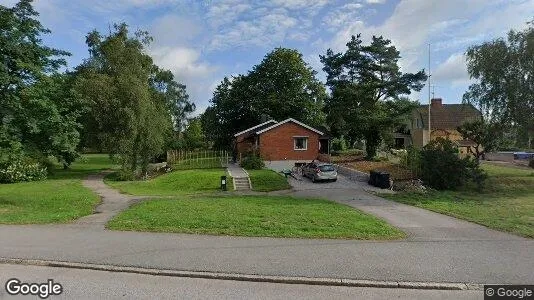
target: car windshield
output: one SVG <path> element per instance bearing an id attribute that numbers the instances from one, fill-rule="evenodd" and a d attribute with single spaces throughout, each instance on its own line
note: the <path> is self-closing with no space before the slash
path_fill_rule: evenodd
<path id="1" fill-rule="evenodd" d="M 318 168 L 323 172 L 326 172 L 335 171 L 335 169 L 333 165 L 323 165 Z"/>

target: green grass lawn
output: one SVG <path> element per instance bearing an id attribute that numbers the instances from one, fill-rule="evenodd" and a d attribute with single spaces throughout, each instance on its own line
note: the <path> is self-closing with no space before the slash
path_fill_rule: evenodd
<path id="1" fill-rule="evenodd" d="M 496 229 L 528 237 L 534 238 L 534 171 L 487 164 L 483 164 L 483 168 L 488 172 L 489 178 L 486 185 L 486 190 L 482 193 L 469 189 L 465 189 L 458 191 L 432 191 L 426 194 L 406 193 L 400 193 L 392 195 L 386 194 L 382 196 L 393 200 L 427 209 L 477 223 Z"/>
<path id="2" fill-rule="evenodd" d="M 94 206 L 99 203 L 100 199 L 97 195 L 82 186 L 81 180 L 91 173 L 95 173 L 114 166 L 107 155 L 98 154 L 85 155 L 72 165 L 70 170 L 57 169 L 53 175 L 49 175 L 48 179 L 41 181 L 10 184 L 0 184 L 0 224 L 32 224 L 55 223 L 66 223 L 86 215 L 92 214 Z"/>
<path id="3" fill-rule="evenodd" d="M 258 191 L 265 192 L 281 190 L 289 189 L 290 186 L 286 178 L 281 174 L 271 170 L 267 169 L 261 170 L 248 170 L 250 180 L 254 191 Z"/>
<path id="4" fill-rule="evenodd" d="M 383 221 L 346 206 L 329 201 L 313 199 L 301 199 L 289 197 L 243 196 L 239 197 L 231 196 L 227 197 L 191 197 L 176 199 L 150 200 L 138 204 L 116 216 L 108 225 L 110 229 L 123 230 L 165 232 L 222 235 L 309 238 L 365 239 L 393 239 L 405 237 L 403 233 Z"/>
<path id="5" fill-rule="evenodd" d="M 121 192 L 134 195 L 140 195 L 163 196 L 188 194 L 202 192 L 213 192 L 220 189 L 220 176 L 227 175 L 224 169 L 199 169 L 197 170 L 183 170 L 175 171 L 162 175 L 150 180 L 144 181 L 113 181 L 108 178 L 104 181 L 112 187 L 120 190 Z M 231 180 L 228 180 L 228 191 L 233 189 Z"/>

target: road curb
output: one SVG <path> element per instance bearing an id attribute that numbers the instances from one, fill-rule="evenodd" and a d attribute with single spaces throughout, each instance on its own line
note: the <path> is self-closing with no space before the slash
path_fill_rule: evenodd
<path id="1" fill-rule="evenodd" d="M 159 276 L 181 277 L 211 279 L 275 283 L 298 284 L 333 286 L 364 287 L 385 288 L 417 289 L 434 290 L 481 290 L 483 286 L 479 284 L 465 283 L 416 282 L 363 280 L 336 278 L 318 278 L 285 276 L 245 274 L 213 272 L 169 270 L 109 265 L 85 263 L 79 263 L 31 259 L 22 259 L 0 258 L 0 264 L 24 265 L 92 270 L 114 272 L 130 273 Z"/>

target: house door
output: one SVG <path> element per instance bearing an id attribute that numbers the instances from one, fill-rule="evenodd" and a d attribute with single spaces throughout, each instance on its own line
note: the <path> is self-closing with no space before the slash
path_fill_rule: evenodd
<path id="1" fill-rule="evenodd" d="M 329 154 L 329 140 L 327 139 L 320 139 L 319 142 L 319 147 L 320 145 L 319 152 L 321 154 Z"/>

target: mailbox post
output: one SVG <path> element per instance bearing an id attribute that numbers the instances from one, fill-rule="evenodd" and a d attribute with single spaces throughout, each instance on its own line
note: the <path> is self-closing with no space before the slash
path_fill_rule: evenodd
<path id="1" fill-rule="evenodd" d="M 220 185 L 221 183 L 221 190 L 223 191 L 227 191 L 227 177 L 225 176 L 221 176 Z"/>

